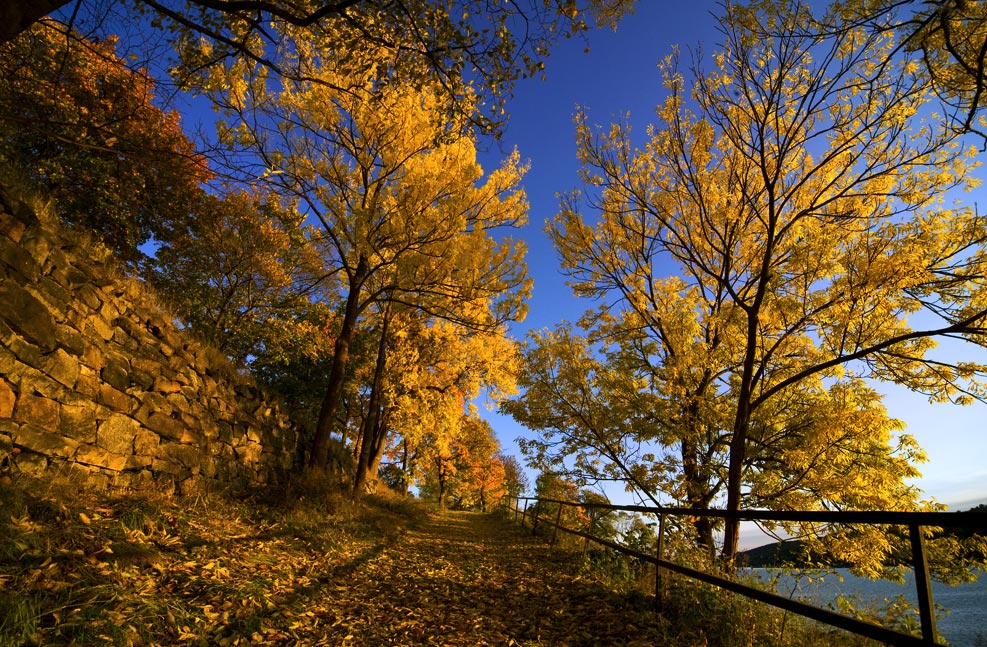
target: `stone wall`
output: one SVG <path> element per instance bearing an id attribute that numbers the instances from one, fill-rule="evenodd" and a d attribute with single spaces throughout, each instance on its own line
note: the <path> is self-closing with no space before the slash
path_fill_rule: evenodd
<path id="1" fill-rule="evenodd" d="M 0 185 L 0 470 L 38 474 L 58 468 L 96 485 L 128 487 L 157 482 L 163 489 L 187 492 L 215 485 L 245 486 L 271 483 L 292 467 L 298 438 L 287 417 L 260 392 L 251 378 L 238 372 L 219 352 L 194 341 L 173 325 L 171 317 L 149 296 L 147 286 L 118 272 L 112 259 L 74 238 L 40 209 L 12 197 Z"/>

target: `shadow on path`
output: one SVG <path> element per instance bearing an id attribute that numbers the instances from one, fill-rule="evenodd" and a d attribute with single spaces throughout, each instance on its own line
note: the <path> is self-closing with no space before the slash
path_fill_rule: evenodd
<path id="1" fill-rule="evenodd" d="M 575 573 L 578 569 L 566 560 L 572 559 L 497 518 L 486 514 L 446 512 L 433 514 L 428 521 L 347 573 L 346 578 L 325 589 L 335 599 L 323 601 L 322 610 L 303 638 L 311 644 L 384 646 L 389 645 L 506 645 L 541 646 L 657 645 L 660 637 L 647 599 L 621 596 Z"/>

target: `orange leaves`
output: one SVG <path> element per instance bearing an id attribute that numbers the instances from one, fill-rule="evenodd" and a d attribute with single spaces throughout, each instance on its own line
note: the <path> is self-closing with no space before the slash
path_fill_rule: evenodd
<path id="1" fill-rule="evenodd" d="M 0 58 L 13 62 L 0 80 L 0 131 L 3 135 L 0 153 L 15 165 L 20 165 L 30 180 L 53 193 L 60 203 L 60 215 L 70 223 L 91 231 L 129 261 L 143 256 L 136 248 L 153 235 L 159 238 L 174 224 L 183 222 L 189 217 L 190 201 L 209 176 L 204 160 L 183 133 L 177 113 L 166 113 L 153 105 L 153 83 L 144 70 L 131 70 L 115 53 L 114 41 L 89 42 L 77 34 L 64 34 L 68 27 L 45 19 L 13 41 L 0 45 Z"/>

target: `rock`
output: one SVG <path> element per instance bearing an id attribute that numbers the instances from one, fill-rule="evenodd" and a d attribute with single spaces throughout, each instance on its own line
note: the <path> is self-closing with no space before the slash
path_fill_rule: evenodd
<path id="1" fill-rule="evenodd" d="M 103 380 L 119 391 L 125 391 L 131 386 L 131 382 L 129 374 L 130 366 L 129 362 L 123 356 L 112 355 L 105 358 L 105 363 L 100 373 Z"/>
<path id="2" fill-rule="evenodd" d="M 123 471 L 127 465 L 128 461 L 128 457 L 121 454 L 114 453 L 100 447 L 91 445 L 84 445 L 80 447 L 75 456 L 75 460 L 81 463 L 115 471 Z"/>
<path id="3" fill-rule="evenodd" d="M 13 419 L 18 422 L 37 427 L 52 432 L 57 432 L 60 420 L 60 405 L 55 401 L 28 393 L 22 391 L 17 400 L 13 413 Z"/>
<path id="4" fill-rule="evenodd" d="M 80 367 L 78 361 L 61 348 L 57 348 L 54 352 L 43 359 L 42 366 L 43 370 L 52 378 L 71 390 L 75 385 L 80 373 Z"/>
<path id="5" fill-rule="evenodd" d="M 107 384 L 100 385 L 98 401 L 113 410 L 122 413 L 131 413 L 134 408 L 134 399 L 130 396 L 118 390 Z"/>
<path id="6" fill-rule="evenodd" d="M 146 457 L 149 461 L 156 453 L 161 441 L 158 434 L 144 428 L 139 428 L 134 439 L 134 451 L 136 456 L 141 457 Z"/>
<path id="7" fill-rule="evenodd" d="M 52 351 L 56 344 L 56 332 L 55 323 L 49 311 L 39 299 L 13 281 L 3 281 L 0 285 L 0 301 L 3 305 L 4 315 L 7 324 L 16 332 L 27 340 L 37 345 L 43 354 Z"/>
<path id="8" fill-rule="evenodd" d="M 181 440 L 185 427 L 181 421 L 163 413 L 156 413 L 151 414 L 146 424 L 147 428 L 151 429 L 167 439 L 175 441 Z"/>
<path id="9" fill-rule="evenodd" d="M 136 420 L 127 416 L 119 414 L 112 414 L 99 424 L 97 431 L 97 445 L 109 452 L 122 455 L 131 455 L 134 450 L 134 442 L 140 428 Z"/>
<path id="10" fill-rule="evenodd" d="M 12 416 L 17 397 L 16 393 L 2 376 L 0 376 L 0 418 L 11 418 Z"/>
<path id="11" fill-rule="evenodd" d="M 61 434 L 82 442 L 96 443 L 97 424 L 95 410 L 92 405 L 78 404 L 63 404 L 61 408 L 61 414 L 59 427 Z"/>
<path id="12" fill-rule="evenodd" d="M 71 458 L 76 452 L 80 445 L 77 441 L 52 433 L 48 430 L 24 423 L 13 438 L 13 444 L 38 454 L 63 458 Z"/>

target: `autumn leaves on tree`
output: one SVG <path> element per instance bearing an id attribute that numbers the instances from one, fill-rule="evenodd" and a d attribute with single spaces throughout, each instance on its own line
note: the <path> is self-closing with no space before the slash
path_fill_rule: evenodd
<path id="1" fill-rule="evenodd" d="M 967 402 L 984 398 L 983 366 L 937 356 L 935 341 L 946 337 L 983 345 L 986 222 L 963 198 L 979 155 L 964 138 L 983 129 L 984 3 L 925 3 L 915 13 L 896 1 L 843 2 L 816 16 L 805 4 L 765 2 L 722 7 L 720 49 L 683 67 L 676 53 L 662 63 L 665 92 L 654 123 L 641 138 L 622 122 L 599 128 L 581 111 L 575 121 L 584 190 L 567 196 L 547 228 L 576 296 L 600 300 L 579 322 L 533 332 L 521 349 L 507 334 L 509 324 L 523 320 L 531 287 L 517 230 L 528 218 L 522 155 L 513 151 L 494 169 L 480 169 L 476 149 L 500 131 L 512 82 L 539 73 L 554 41 L 616 20 L 631 4 L 622 0 L 533 2 L 522 15 L 486 0 L 324 3 L 317 10 L 286 2 L 137 2 L 175 42 L 174 83 L 208 100 L 219 116 L 208 156 L 198 153 L 174 114 L 156 107 L 148 72 L 128 69 L 110 39 L 94 43 L 48 18 L 2 44 L 6 69 L 0 80 L 2 160 L 54 195 L 68 224 L 91 232 L 157 288 L 189 330 L 207 339 L 289 401 L 299 422 L 310 429 L 308 467 L 325 472 L 339 446 L 354 457 L 353 490 L 371 489 L 378 476 L 403 492 L 413 483 L 437 501 L 486 508 L 507 491 L 517 495 L 524 476 L 473 407 L 484 394 L 539 435 L 521 442 L 530 464 L 566 484 L 568 497 L 590 482 L 617 481 L 655 503 L 698 507 L 801 509 L 923 509 L 931 507 L 908 482 L 925 456 L 883 405 L 874 382 L 896 382 L 937 401 Z M 858 535 L 839 549 L 865 569 L 876 568 L 888 546 L 879 535 Z M 682 535 L 711 552 L 717 545 L 714 522 L 702 516 Z M 730 523 L 720 552 L 728 566 L 736 554 L 738 525 Z"/>
<path id="2" fill-rule="evenodd" d="M 877 35 L 860 28 L 821 38 L 806 6 L 776 6 L 731 7 L 720 23 L 725 42 L 708 67 L 699 61 L 685 74 L 674 55 L 662 65 L 667 95 L 641 148 L 635 148 L 626 125 L 595 128 L 581 112 L 576 121 L 585 192 L 568 197 L 549 229 L 575 293 L 605 303 L 578 322 L 583 335 L 566 326 L 528 338 L 520 397 L 503 408 L 543 435 L 523 446 L 537 463 L 589 479 L 620 479 L 639 492 L 690 507 L 804 509 L 926 509 L 919 492 L 908 484 L 924 454 L 884 408 L 870 381 L 895 381 L 938 401 L 968 402 L 983 397 L 984 366 L 935 356 L 935 338 L 952 337 L 983 344 L 986 222 L 974 207 L 952 202 L 958 191 L 976 185 L 968 172 L 977 162 L 955 130 L 942 127 L 942 112 L 920 62 L 899 52 L 892 31 Z M 888 545 L 873 537 L 860 537 L 852 560 L 873 573 Z M 722 556 L 730 563 L 737 551 L 738 522 L 726 523 Z M 700 544 L 713 547 L 713 528 L 700 517 L 693 528 Z"/>

